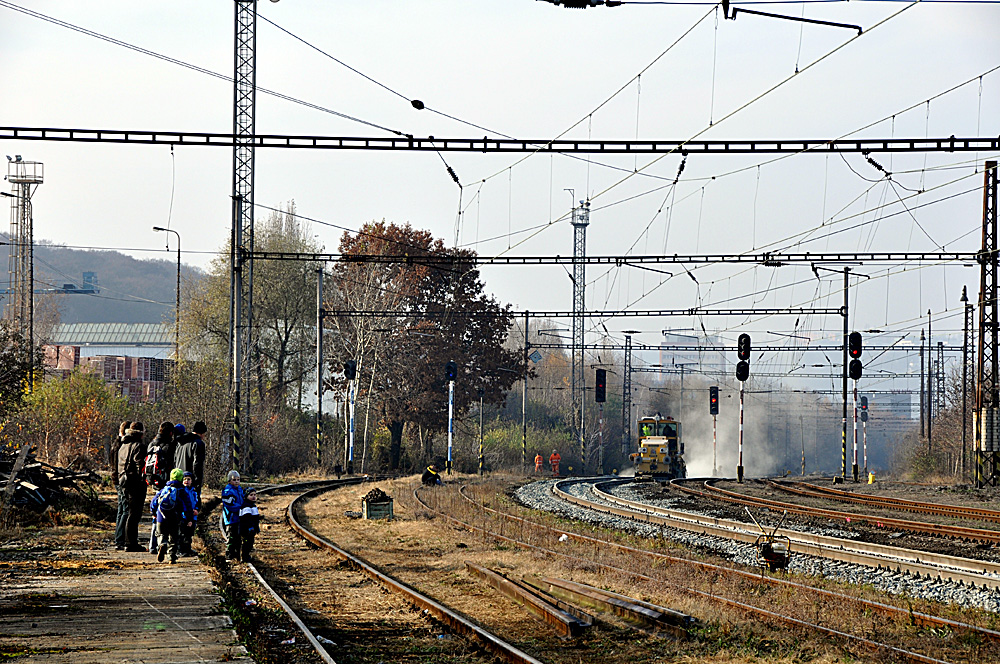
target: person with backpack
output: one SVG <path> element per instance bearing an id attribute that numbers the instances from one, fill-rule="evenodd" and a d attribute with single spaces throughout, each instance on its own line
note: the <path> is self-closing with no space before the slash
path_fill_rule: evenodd
<path id="1" fill-rule="evenodd" d="M 142 439 L 145 430 L 142 422 L 133 422 L 127 430 L 117 457 L 118 490 L 123 491 L 127 505 L 127 514 L 124 526 L 125 531 L 126 551 L 141 552 L 147 550 L 138 543 L 138 528 L 145 502 L 146 484 L 143 474 L 146 446 Z"/>
<path id="2" fill-rule="evenodd" d="M 126 431 L 130 428 L 131 422 L 123 421 L 120 426 L 118 435 L 111 448 L 110 459 L 112 484 L 116 488 L 118 499 L 115 533 L 115 548 L 120 551 L 125 549 L 127 545 L 126 536 L 126 525 L 128 510 L 128 502 L 124 487 L 118 482 L 118 455 L 126 435 Z"/>
<path id="3" fill-rule="evenodd" d="M 175 565 L 178 555 L 178 549 L 180 541 L 180 529 L 183 523 L 190 527 L 194 523 L 188 519 L 193 519 L 193 510 L 187 493 L 182 484 L 184 471 L 175 467 L 170 474 L 170 479 L 164 487 L 157 493 L 152 502 L 155 506 L 157 535 L 159 542 L 157 560 L 163 562 L 169 547 L 170 563 Z"/>
<path id="4" fill-rule="evenodd" d="M 205 446 L 201 435 L 207 432 L 207 425 L 202 421 L 198 421 L 192 426 L 192 431 L 181 436 L 176 445 L 173 460 L 173 467 L 179 468 L 183 471 L 189 471 L 193 473 L 193 486 L 201 495 L 204 476 Z"/>
<path id="5" fill-rule="evenodd" d="M 230 470 L 227 477 L 228 483 L 223 489 L 221 497 L 222 503 L 222 523 L 227 539 L 226 560 L 239 560 L 241 551 L 240 530 L 239 520 L 244 501 L 244 494 L 240 484 L 240 475 L 238 471 Z"/>
<path id="6" fill-rule="evenodd" d="M 164 487 L 169 478 L 170 464 L 173 458 L 173 438 L 174 428 L 172 423 L 165 421 L 159 426 L 156 436 L 147 446 L 144 467 L 144 476 L 147 486 L 153 488 L 154 494 Z M 156 524 L 154 519 L 151 528 L 148 551 L 154 555 L 157 551 L 158 545 L 156 533 Z M 155 517 L 155 510 L 151 509 Z"/>
<path id="7" fill-rule="evenodd" d="M 196 525 L 200 507 L 200 496 L 193 486 L 193 474 L 189 471 L 184 471 L 182 481 L 183 487 L 188 496 L 192 509 L 190 515 L 182 519 L 182 524 L 180 528 L 180 538 L 179 555 L 186 557 L 195 555 L 192 549 L 192 540 Z"/>

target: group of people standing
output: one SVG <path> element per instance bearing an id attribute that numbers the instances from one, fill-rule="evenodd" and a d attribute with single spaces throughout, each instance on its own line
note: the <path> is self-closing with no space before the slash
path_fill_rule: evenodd
<path id="1" fill-rule="evenodd" d="M 232 469 L 227 476 L 227 484 L 223 489 L 221 497 L 222 505 L 222 522 L 227 539 L 226 559 L 249 562 L 250 556 L 256 536 L 260 529 L 261 516 L 256 503 L 256 492 L 252 487 L 245 489 L 241 486 L 241 479 L 238 471 Z"/>
<path id="2" fill-rule="evenodd" d="M 144 440 L 145 431 L 143 422 L 125 422 L 121 423 L 118 439 L 112 449 L 112 458 L 115 468 L 112 478 L 118 493 L 118 509 L 115 534 L 115 547 L 119 550 L 156 553 L 162 562 L 169 547 L 172 563 L 180 555 L 191 554 L 190 542 L 198 509 L 204 474 L 205 446 L 201 436 L 207 432 L 207 425 L 202 420 L 195 423 L 190 432 L 181 424 L 162 422 L 155 436 L 148 444 Z M 155 519 L 149 547 L 140 544 L 138 531 L 149 487 L 155 491 L 151 506 Z"/>

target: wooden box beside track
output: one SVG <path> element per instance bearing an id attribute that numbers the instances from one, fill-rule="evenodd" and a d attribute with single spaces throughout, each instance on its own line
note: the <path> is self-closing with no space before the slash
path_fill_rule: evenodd
<path id="1" fill-rule="evenodd" d="M 362 499 L 362 517 L 365 519 L 391 519 L 393 516 L 393 502 L 391 498 L 388 502 L 369 502 Z"/>

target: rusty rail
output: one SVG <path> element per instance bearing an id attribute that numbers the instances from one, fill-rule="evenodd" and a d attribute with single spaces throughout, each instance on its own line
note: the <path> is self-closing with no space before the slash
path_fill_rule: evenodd
<path id="1" fill-rule="evenodd" d="M 776 613 L 765 609 L 726 598 L 716 593 L 709 593 L 677 584 L 637 572 L 593 561 L 535 545 L 472 525 L 433 508 L 422 500 L 416 489 L 413 494 L 418 503 L 426 509 L 461 527 L 523 548 L 550 556 L 563 558 L 578 564 L 584 564 L 660 585 L 665 585 L 706 600 L 719 603 L 761 617 L 765 617 L 779 622 L 843 639 L 876 652 L 888 652 L 914 664 L 949 664 L 944 661 L 837 630 Z M 576 534 L 540 526 L 552 532 L 566 534 L 571 537 Z M 646 553 L 636 549 L 637 552 Z"/>
<path id="2" fill-rule="evenodd" d="M 417 607 L 426 611 L 446 625 L 454 632 L 465 636 L 477 642 L 483 647 L 506 662 L 514 664 L 543 664 L 540 661 L 475 624 L 460 614 L 402 582 L 384 573 L 360 558 L 312 532 L 299 523 L 295 516 L 295 509 L 299 502 L 325 491 L 327 487 L 319 487 L 300 494 L 290 503 L 286 512 L 286 518 L 290 527 L 303 538 L 320 548 L 331 552 L 388 589 L 404 596 Z"/>
<path id="3" fill-rule="evenodd" d="M 533 616 L 540 621 L 552 627 L 563 637 L 577 637 L 593 624 L 592 619 L 587 622 L 539 596 L 530 590 L 494 571 L 467 561 L 465 565 L 472 575 L 485 582 L 505 596 L 522 606 Z"/>
<path id="4" fill-rule="evenodd" d="M 672 482 L 671 485 L 685 492 L 744 505 L 751 505 L 808 516 L 816 516 L 848 522 L 854 520 L 904 530 L 994 544 L 1000 544 L 1000 531 L 987 530 L 951 525 L 942 525 L 891 518 L 819 508 L 815 508 L 764 498 L 749 496 L 715 486 L 711 483 L 717 480 L 704 480 L 705 491 L 699 493 L 696 489 Z"/>
<path id="5" fill-rule="evenodd" d="M 561 599 L 604 612 L 619 616 L 631 624 L 659 632 L 667 632 L 678 638 L 686 637 L 689 629 L 697 625 L 696 618 L 681 612 L 647 603 L 637 599 L 584 584 L 562 579 L 547 577 L 537 578 L 525 577 L 524 581 L 532 587 Z"/>
<path id="6" fill-rule="evenodd" d="M 886 496 L 867 495 L 820 486 L 810 483 L 767 480 L 767 483 L 775 488 L 804 496 L 829 499 L 858 504 L 894 509 L 916 513 L 938 515 L 1000 523 L 1000 511 L 964 506 L 916 501 Z"/>
<path id="7" fill-rule="evenodd" d="M 883 569 L 893 569 L 922 577 L 944 579 L 963 584 L 1000 589 L 1000 564 L 901 548 L 849 540 L 787 529 L 779 529 L 776 533 L 790 538 L 796 552 Z M 592 488 L 593 493 L 611 505 L 598 503 L 572 495 L 559 488 L 559 482 L 553 488 L 553 492 L 560 498 L 588 508 L 655 524 L 752 544 L 757 541 L 758 532 L 745 523 L 660 507 L 622 498 L 603 491 L 602 487 L 625 482 L 630 480 L 613 480 L 599 483 Z M 698 492 L 688 487 L 681 487 L 685 491 Z M 985 576 L 991 572 L 998 576 Z"/>
<path id="8" fill-rule="evenodd" d="M 848 595 L 795 582 L 782 577 L 766 576 L 743 570 L 637 548 L 589 536 L 553 528 L 525 518 L 490 508 L 470 498 L 465 492 L 466 486 L 459 491 L 463 498 L 480 509 L 505 519 L 548 531 L 557 535 L 565 535 L 570 539 L 597 546 L 608 547 L 628 555 L 640 555 L 669 564 L 683 564 L 705 571 L 741 577 L 749 581 L 762 582 L 791 589 L 797 592 L 806 592 L 836 603 L 850 603 L 864 610 L 899 619 L 908 619 L 912 624 L 922 627 L 945 628 L 954 631 L 971 633 L 991 641 L 1000 642 L 1000 632 L 970 624 L 912 610 Z"/>

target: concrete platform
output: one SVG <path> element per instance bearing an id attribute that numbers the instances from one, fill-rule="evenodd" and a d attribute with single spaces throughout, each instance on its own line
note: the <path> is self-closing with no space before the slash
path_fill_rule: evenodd
<path id="1" fill-rule="evenodd" d="M 16 662 L 63 662 L 79 664 L 130 662 L 154 663 L 227 662 L 253 663 L 243 647 L 239 645 L 230 618 L 221 611 L 220 596 L 216 593 L 207 568 L 195 558 L 180 558 L 177 564 L 158 563 L 152 554 L 99 550 L 62 551 L 36 560 L 27 555 L 0 552 L 0 659 L 13 656 Z"/>

